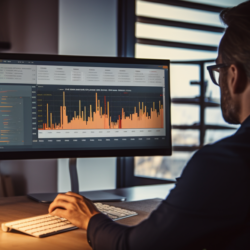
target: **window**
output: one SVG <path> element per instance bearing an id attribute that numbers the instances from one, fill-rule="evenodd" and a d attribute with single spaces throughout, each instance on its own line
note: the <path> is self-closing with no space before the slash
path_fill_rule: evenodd
<path id="1" fill-rule="evenodd" d="M 142 58 L 169 59 L 173 62 L 171 65 L 171 91 L 172 105 L 171 109 L 172 119 L 172 131 L 173 155 L 168 157 L 136 157 L 135 162 L 135 175 L 167 179 L 173 179 L 179 176 L 188 161 L 195 151 L 204 145 L 218 140 L 235 132 L 237 128 L 226 123 L 222 117 L 220 107 L 220 89 L 211 82 L 206 67 L 213 62 L 217 56 L 217 47 L 225 29 L 219 19 L 219 13 L 223 8 L 236 5 L 245 1 L 235 0 L 206 0 L 178 1 L 136 0 L 136 7 L 135 40 L 135 58 Z M 188 64 L 183 61 L 201 60 L 200 62 Z M 176 60 L 184 62 L 174 63 Z M 201 73 L 204 72 L 203 80 Z"/>

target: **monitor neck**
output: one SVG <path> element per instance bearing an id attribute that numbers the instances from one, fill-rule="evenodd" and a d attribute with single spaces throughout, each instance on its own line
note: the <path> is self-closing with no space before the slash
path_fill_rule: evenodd
<path id="1" fill-rule="evenodd" d="M 71 191 L 75 193 L 79 194 L 79 186 L 77 170 L 76 166 L 77 160 L 77 158 L 70 158 L 69 161 L 69 169 L 70 175 L 71 187 Z"/>

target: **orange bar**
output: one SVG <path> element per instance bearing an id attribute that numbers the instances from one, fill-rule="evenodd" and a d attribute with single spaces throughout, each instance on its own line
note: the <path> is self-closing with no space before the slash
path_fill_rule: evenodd
<path id="1" fill-rule="evenodd" d="M 79 100 L 79 118 L 81 118 L 81 100 Z"/>
<path id="2" fill-rule="evenodd" d="M 47 104 L 47 127 L 49 127 L 49 120 L 48 107 L 48 102 Z"/>
<path id="3" fill-rule="evenodd" d="M 141 116 L 140 103 L 139 101 L 139 119 Z"/>
<path id="4" fill-rule="evenodd" d="M 107 116 L 109 122 L 109 102 L 107 102 Z M 109 125 L 110 127 L 110 122 Z"/>
<path id="5" fill-rule="evenodd" d="M 62 106 L 60 106 L 60 121 L 62 127 L 63 121 L 62 110 Z"/>
<path id="6" fill-rule="evenodd" d="M 98 111 L 100 111 L 100 100 L 98 100 Z"/>
<path id="7" fill-rule="evenodd" d="M 104 114 L 106 114 L 106 96 L 104 96 Z"/>
<path id="8" fill-rule="evenodd" d="M 97 104 L 97 93 L 95 93 L 95 97 L 96 109 L 96 113 L 98 109 Z"/>

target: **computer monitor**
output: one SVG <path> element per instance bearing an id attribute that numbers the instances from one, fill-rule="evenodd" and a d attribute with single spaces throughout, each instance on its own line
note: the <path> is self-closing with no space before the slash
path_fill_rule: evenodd
<path id="1" fill-rule="evenodd" d="M 160 60 L 125 58 L 45 55 L 23 54 L 0 54 L 0 128 L 1 132 L 0 143 L 0 159 L 31 159 L 54 158 L 99 157 L 139 156 L 156 155 L 171 155 L 170 98 L 169 73 L 169 60 Z"/>

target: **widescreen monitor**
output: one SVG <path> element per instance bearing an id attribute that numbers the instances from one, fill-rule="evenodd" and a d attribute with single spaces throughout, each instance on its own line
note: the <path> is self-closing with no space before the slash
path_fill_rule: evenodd
<path id="1" fill-rule="evenodd" d="M 169 79 L 169 61 L 144 59 L 71 56 L 20 54 L 0 54 L 0 128 L 1 132 L 0 141 L 0 159 L 27 159 L 60 158 L 120 156 L 171 155 L 170 94 Z"/>

